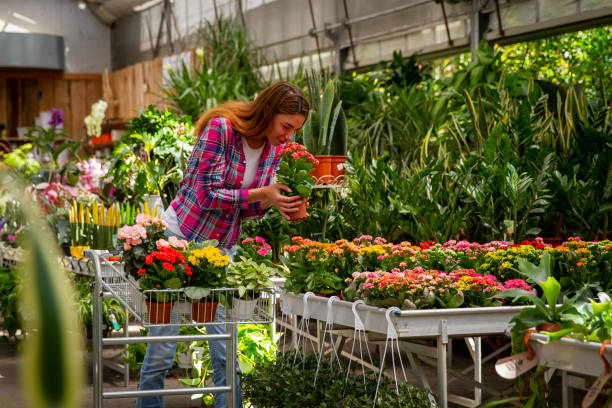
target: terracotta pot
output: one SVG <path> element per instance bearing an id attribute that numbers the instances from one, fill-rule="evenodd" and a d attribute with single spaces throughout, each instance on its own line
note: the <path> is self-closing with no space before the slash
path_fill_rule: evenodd
<path id="1" fill-rule="evenodd" d="M 309 215 L 307 212 L 307 207 L 306 203 L 302 203 L 302 204 L 297 212 L 289 213 L 288 214 L 290 220 L 293 221 L 298 221 L 308 217 Z"/>
<path id="2" fill-rule="evenodd" d="M 315 178 L 316 184 L 330 184 L 333 180 L 331 165 L 333 156 L 327 155 L 314 156 L 320 163 L 314 167 L 311 173 Z"/>
<path id="3" fill-rule="evenodd" d="M 347 156 L 340 155 L 332 156 L 331 165 L 331 174 L 335 182 L 340 183 L 342 180 L 345 173 L 344 168 L 344 163 L 346 160 Z"/>
<path id="4" fill-rule="evenodd" d="M 197 322 L 205 323 L 214 321 L 216 311 L 218 302 L 214 301 L 215 302 L 192 302 L 192 319 Z"/>
<path id="5" fill-rule="evenodd" d="M 146 300 L 146 306 L 149 317 L 149 324 L 166 324 L 170 323 L 172 304 L 171 302 L 165 303 L 159 302 L 155 302 Z"/>
<path id="6" fill-rule="evenodd" d="M 535 327 L 538 331 L 555 332 L 560 331 L 561 327 L 558 323 L 542 323 Z"/>

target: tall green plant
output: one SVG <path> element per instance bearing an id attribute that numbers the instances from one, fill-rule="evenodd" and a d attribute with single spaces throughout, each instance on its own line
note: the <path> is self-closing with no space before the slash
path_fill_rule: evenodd
<path id="1" fill-rule="evenodd" d="M 163 95 L 175 111 L 190 116 L 195 120 L 204 112 L 219 103 L 229 100 L 249 100 L 266 85 L 259 69 L 265 62 L 259 50 L 249 39 L 243 26 L 233 19 L 221 17 L 215 22 L 206 21 L 204 25 L 198 32 L 198 40 L 201 45 L 196 51 L 196 61 L 192 68 L 183 65 L 181 69 L 170 72 L 170 86 L 162 90 Z"/>
<path id="2" fill-rule="evenodd" d="M 338 98 L 337 84 L 335 80 L 330 79 L 325 81 L 325 77 L 315 73 L 307 75 L 308 89 L 308 98 L 310 106 L 309 115 L 302 128 L 301 136 L 304 144 L 309 152 L 315 155 L 346 155 L 347 150 L 348 126 L 345 114 L 342 108 L 342 101 Z"/>

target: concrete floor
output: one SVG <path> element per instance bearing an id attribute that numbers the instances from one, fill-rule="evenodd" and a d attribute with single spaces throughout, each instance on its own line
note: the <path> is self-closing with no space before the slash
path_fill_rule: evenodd
<path id="1" fill-rule="evenodd" d="M 0 344 L 0 408 L 24 408 L 28 406 L 19 382 L 19 366 L 20 360 L 16 345 Z M 124 375 L 105 367 L 104 374 L 104 391 L 115 391 L 136 390 L 138 381 L 138 373 L 132 373 L 129 387 L 124 387 Z M 485 384 L 493 390 L 501 391 L 513 386 L 513 381 L 505 380 L 498 376 L 494 369 L 494 362 L 490 361 L 483 366 L 483 376 Z M 471 361 L 463 340 L 454 340 L 452 371 L 460 372 L 462 367 L 466 367 Z M 191 400 L 190 396 L 174 396 L 166 398 L 166 408 L 187 408 L 204 407 L 200 399 Z M 91 365 L 88 361 L 86 382 L 83 391 L 81 407 L 86 408 L 93 407 L 93 388 L 91 382 L 92 373 Z M 456 393 L 469 398 L 473 397 L 473 388 L 466 382 L 453 380 L 449 385 L 449 393 Z M 104 399 L 104 408 L 126 408 L 135 406 L 135 399 Z M 423 370 L 432 389 L 437 391 L 437 374 L 435 368 L 421 362 Z M 183 387 L 175 376 L 184 374 L 184 370 L 178 370 L 171 371 L 166 380 L 166 388 L 179 388 Z M 555 395 L 553 399 L 560 405 L 560 378 L 556 374 L 553 378 L 551 390 Z M 403 360 L 409 382 L 416 385 L 416 379 L 406 359 Z M 502 399 L 490 393 L 483 393 L 484 401 Z M 119 353 L 120 349 L 106 349 L 105 356 L 110 357 Z M 372 347 L 374 360 L 378 362 L 377 347 Z M 472 372 L 460 376 L 468 380 L 472 378 Z M 385 371 L 391 367 L 391 362 L 388 357 Z M 344 350 L 350 351 L 350 343 L 346 342 Z M 483 344 L 483 356 L 489 349 Z M 114 361 L 121 362 L 120 357 L 116 357 Z M 451 403 L 449 407 L 458 406 Z M 580 399 L 575 399 L 579 405 Z M 400 370 L 397 375 L 402 376 Z"/>
<path id="2" fill-rule="evenodd" d="M 19 369 L 20 359 L 17 349 L 13 344 L 0 344 L 0 408 L 26 408 L 28 404 L 20 385 Z M 129 387 L 124 387 L 124 376 L 106 367 L 104 373 L 104 391 L 117 391 L 136 390 L 138 383 L 137 374 L 132 373 Z M 191 400 L 189 396 L 172 396 L 166 398 L 166 408 L 188 408 L 203 407 L 200 400 Z M 91 364 L 88 362 L 86 383 L 83 389 L 80 407 L 85 408 L 93 407 L 93 388 L 91 380 Z M 106 408 L 121 408 L 134 407 L 136 401 L 133 397 L 124 399 L 106 399 L 102 405 Z M 166 388 L 177 388 L 184 387 L 178 380 L 176 376 L 185 370 L 175 370 L 169 374 L 166 380 Z M 105 355 L 117 354 L 117 350 L 105 350 Z"/>

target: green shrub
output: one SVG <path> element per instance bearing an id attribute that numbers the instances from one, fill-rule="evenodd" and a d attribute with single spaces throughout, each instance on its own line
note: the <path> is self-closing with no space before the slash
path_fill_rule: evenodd
<path id="1" fill-rule="evenodd" d="M 373 399 L 376 388 L 377 378 L 371 374 L 366 376 L 365 384 L 361 375 L 352 374 L 346 377 L 346 371 L 338 369 L 337 364 L 332 370 L 328 362 L 321 363 L 316 384 L 314 384 L 317 362 L 315 355 L 307 355 L 303 362 L 299 355 L 294 366 L 295 351 L 277 355 L 276 361 L 257 364 L 253 370 L 242 377 L 242 387 L 244 398 L 257 408 L 278 407 L 325 407 L 352 408 L 371 407 L 374 403 Z M 381 382 L 375 407 L 408 407 L 420 408 L 432 406 L 427 392 L 405 383 L 399 384 L 399 393 L 395 392 L 394 382 L 385 378 Z"/>

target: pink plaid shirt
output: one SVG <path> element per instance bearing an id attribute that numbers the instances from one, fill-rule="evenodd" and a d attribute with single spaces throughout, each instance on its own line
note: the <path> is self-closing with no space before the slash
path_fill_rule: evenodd
<path id="1" fill-rule="evenodd" d="M 261 209 L 260 202 L 248 203 L 248 189 L 241 188 L 246 166 L 246 161 L 240 134 L 233 130 L 230 121 L 222 117 L 216 117 L 209 121 L 197 141 L 190 157 L 176 197 L 171 204 L 177 215 L 178 223 L 184 236 L 190 240 L 199 241 L 214 239 L 219 241 L 221 247 L 230 248 L 235 245 L 241 232 L 241 221 L 245 219 L 262 217 L 268 211 Z M 279 162 L 277 152 L 280 148 L 266 142 L 258 165 L 256 177 L 249 189 L 266 186 L 271 182 Z"/>

